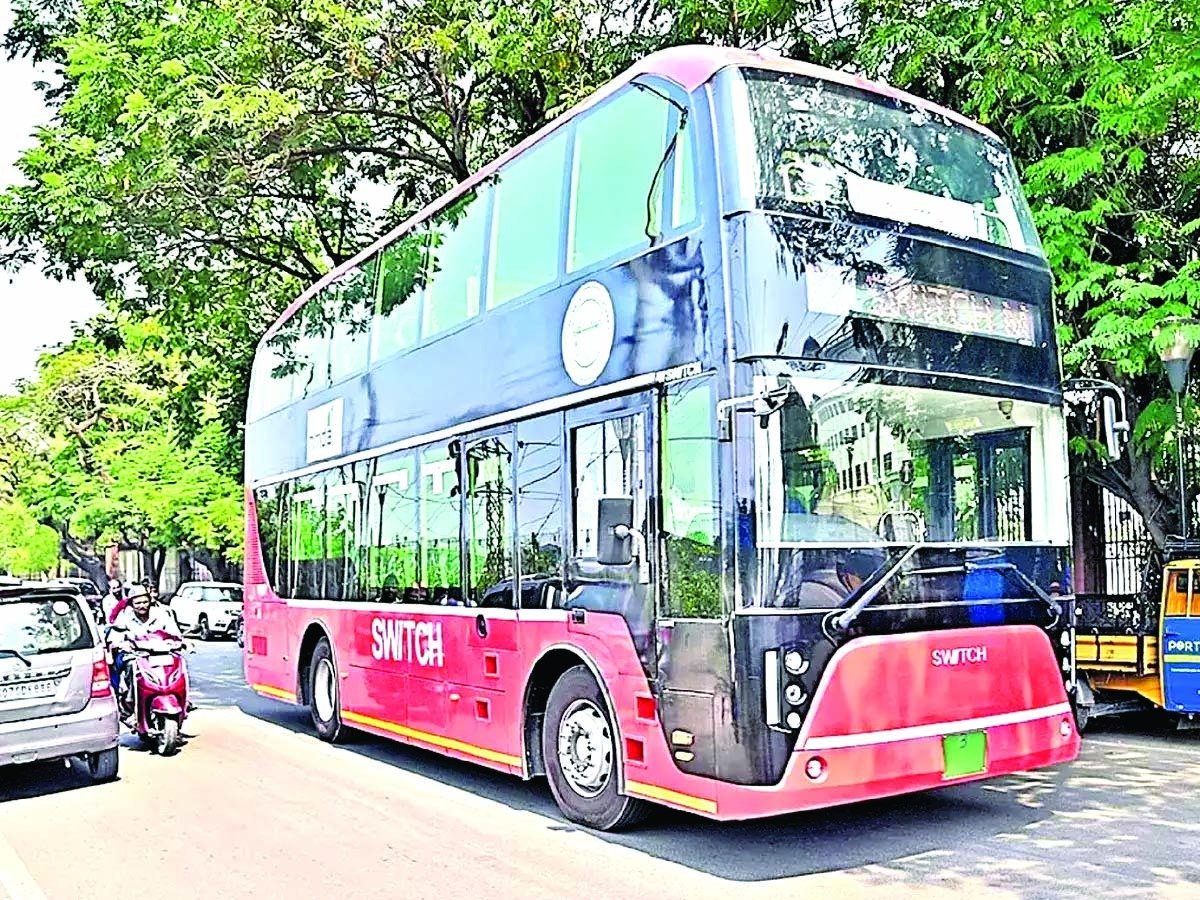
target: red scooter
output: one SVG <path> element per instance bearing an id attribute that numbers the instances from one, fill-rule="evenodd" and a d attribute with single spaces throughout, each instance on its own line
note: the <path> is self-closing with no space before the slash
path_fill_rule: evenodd
<path id="1" fill-rule="evenodd" d="M 185 645 L 183 641 L 162 632 L 133 640 L 133 649 L 124 652 L 128 662 L 122 674 L 118 698 L 119 710 L 123 720 L 132 719 L 131 727 L 144 744 L 150 745 L 162 756 L 172 755 L 180 746 L 182 725 L 188 712 L 188 679 L 184 656 Z M 126 679 L 132 679 L 131 690 Z"/>

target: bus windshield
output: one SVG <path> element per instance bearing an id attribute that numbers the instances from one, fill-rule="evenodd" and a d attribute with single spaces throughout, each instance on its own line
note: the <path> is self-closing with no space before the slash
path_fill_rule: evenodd
<path id="1" fill-rule="evenodd" d="M 971 128 L 888 97 L 798 75 L 746 69 L 745 78 L 754 145 L 757 202 L 765 208 L 815 210 L 829 216 L 850 213 L 918 225 L 1028 253 L 1040 253 L 1040 245 L 1009 154 L 1003 146 Z"/>
<path id="2" fill-rule="evenodd" d="M 756 453 L 763 541 L 773 545 L 895 543 L 1061 542 L 1068 531 L 1062 494 L 1067 475 L 1061 409 L 1047 404 L 919 387 L 781 376 L 789 392 L 782 406 L 759 431 Z"/>

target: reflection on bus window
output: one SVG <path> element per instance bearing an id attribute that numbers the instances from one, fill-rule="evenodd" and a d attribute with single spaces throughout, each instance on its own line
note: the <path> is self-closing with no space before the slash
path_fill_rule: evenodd
<path id="1" fill-rule="evenodd" d="M 720 560 L 718 547 L 719 511 L 716 474 L 717 444 L 713 411 L 715 401 L 709 380 L 692 380 L 670 387 L 664 402 L 662 429 L 662 483 L 663 533 L 666 569 L 666 607 L 668 616 L 687 618 L 719 616 L 723 613 L 720 590 Z"/>
<path id="2" fill-rule="evenodd" d="M 606 497 L 630 497 L 634 499 L 634 530 L 644 530 L 644 471 L 645 436 L 642 414 L 636 414 L 581 427 L 573 432 L 573 468 L 575 483 L 575 557 L 593 559 L 597 556 L 599 499 Z"/>
<path id="3" fill-rule="evenodd" d="M 474 606 L 509 608 L 513 606 L 512 511 L 513 496 L 511 439 L 507 435 L 489 438 L 471 445 L 466 454 L 469 511 L 467 521 L 468 562 L 470 576 L 468 602 Z"/>
<path id="4" fill-rule="evenodd" d="M 559 272 L 561 246 L 564 173 L 568 134 L 565 130 L 502 169 L 495 190 L 487 308 L 492 308 L 555 281 Z"/>
<path id="5" fill-rule="evenodd" d="M 426 228 L 418 228 L 393 242 L 383 252 L 381 258 L 381 272 L 377 303 L 372 332 L 372 360 L 379 360 L 416 345 L 419 337 L 420 306 L 423 295 L 429 237 Z"/>
<path id="6" fill-rule="evenodd" d="M 427 449 L 422 455 L 420 473 L 421 518 L 420 529 L 421 555 L 421 569 L 424 579 L 423 589 L 428 593 L 428 602 L 442 604 L 462 602 L 460 541 L 459 526 L 461 503 L 455 459 L 449 458 L 444 444 Z"/>
<path id="7" fill-rule="evenodd" d="M 520 605 L 524 608 L 544 608 L 552 606 L 562 587 L 563 536 L 562 466 L 563 444 L 563 415 L 559 413 L 517 424 L 517 471 L 518 487 L 517 504 L 520 582 Z"/>
<path id="8" fill-rule="evenodd" d="M 1059 495 L 1066 472 L 1057 455 L 1034 455 L 1031 450 L 1061 436 L 1061 416 L 1039 404 L 914 387 L 795 380 L 795 389 L 760 437 L 757 451 L 768 542 L 798 543 L 925 542 L 1061 540 L 1068 527 L 1055 505 L 1045 504 L 1044 516 L 1032 507 L 1031 496 Z M 1033 457 L 1052 460 L 1053 465 L 1033 471 Z M 1031 490 L 1035 477 L 1040 490 Z"/>
<path id="9" fill-rule="evenodd" d="M 422 335 L 431 336 L 454 327 L 479 313 L 483 259 L 491 191 L 488 187 L 482 187 L 463 196 L 436 217 L 432 225 L 424 301 Z"/>
<path id="10" fill-rule="evenodd" d="M 379 460 L 377 471 L 372 479 L 366 518 L 366 539 L 368 543 L 365 594 L 366 598 L 391 603 L 406 601 L 414 602 L 421 579 L 419 563 L 419 502 L 415 459 L 411 453 L 397 453 Z"/>
<path id="11" fill-rule="evenodd" d="M 568 232 L 568 271 L 576 271 L 633 248 L 646 246 L 663 231 L 659 211 L 661 201 L 662 173 L 668 146 L 668 126 L 672 107 L 667 100 L 648 89 L 631 88 L 582 118 L 576 133 L 573 179 L 572 215 Z"/>

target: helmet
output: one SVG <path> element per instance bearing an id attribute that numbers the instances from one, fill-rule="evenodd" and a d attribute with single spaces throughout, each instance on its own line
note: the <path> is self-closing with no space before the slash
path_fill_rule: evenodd
<path id="1" fill-rule="evenodd" d="M 129 590 L 128 594 L 126 599 L 131 602 L 142 597 L 149 597 L 149 592 L 145 586 L 140 584 L 134 584 Z"/>

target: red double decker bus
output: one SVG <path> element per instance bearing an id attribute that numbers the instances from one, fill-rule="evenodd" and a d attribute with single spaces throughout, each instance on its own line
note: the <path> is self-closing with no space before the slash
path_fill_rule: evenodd
<path id="1" fill-rule="evenodd" d="M 317 734 L 331 741 L 356 728 L 548 783 L 567 818 L 601 829 L 626 826 L 652 801 L 722 819 L 763 816 L 931 788 L 1071 760 L 1079 750 L 1067 695 L 1073 687 L 1065 431 L 1048 270 L 1008 153 L 991 133 L 945 109 L 844 74 L 734 50 L 680 48 L 653 54 L 300 296 L 258 346 L 247 422 L 246 678 L 258 693 L 309 706 Z"/>

